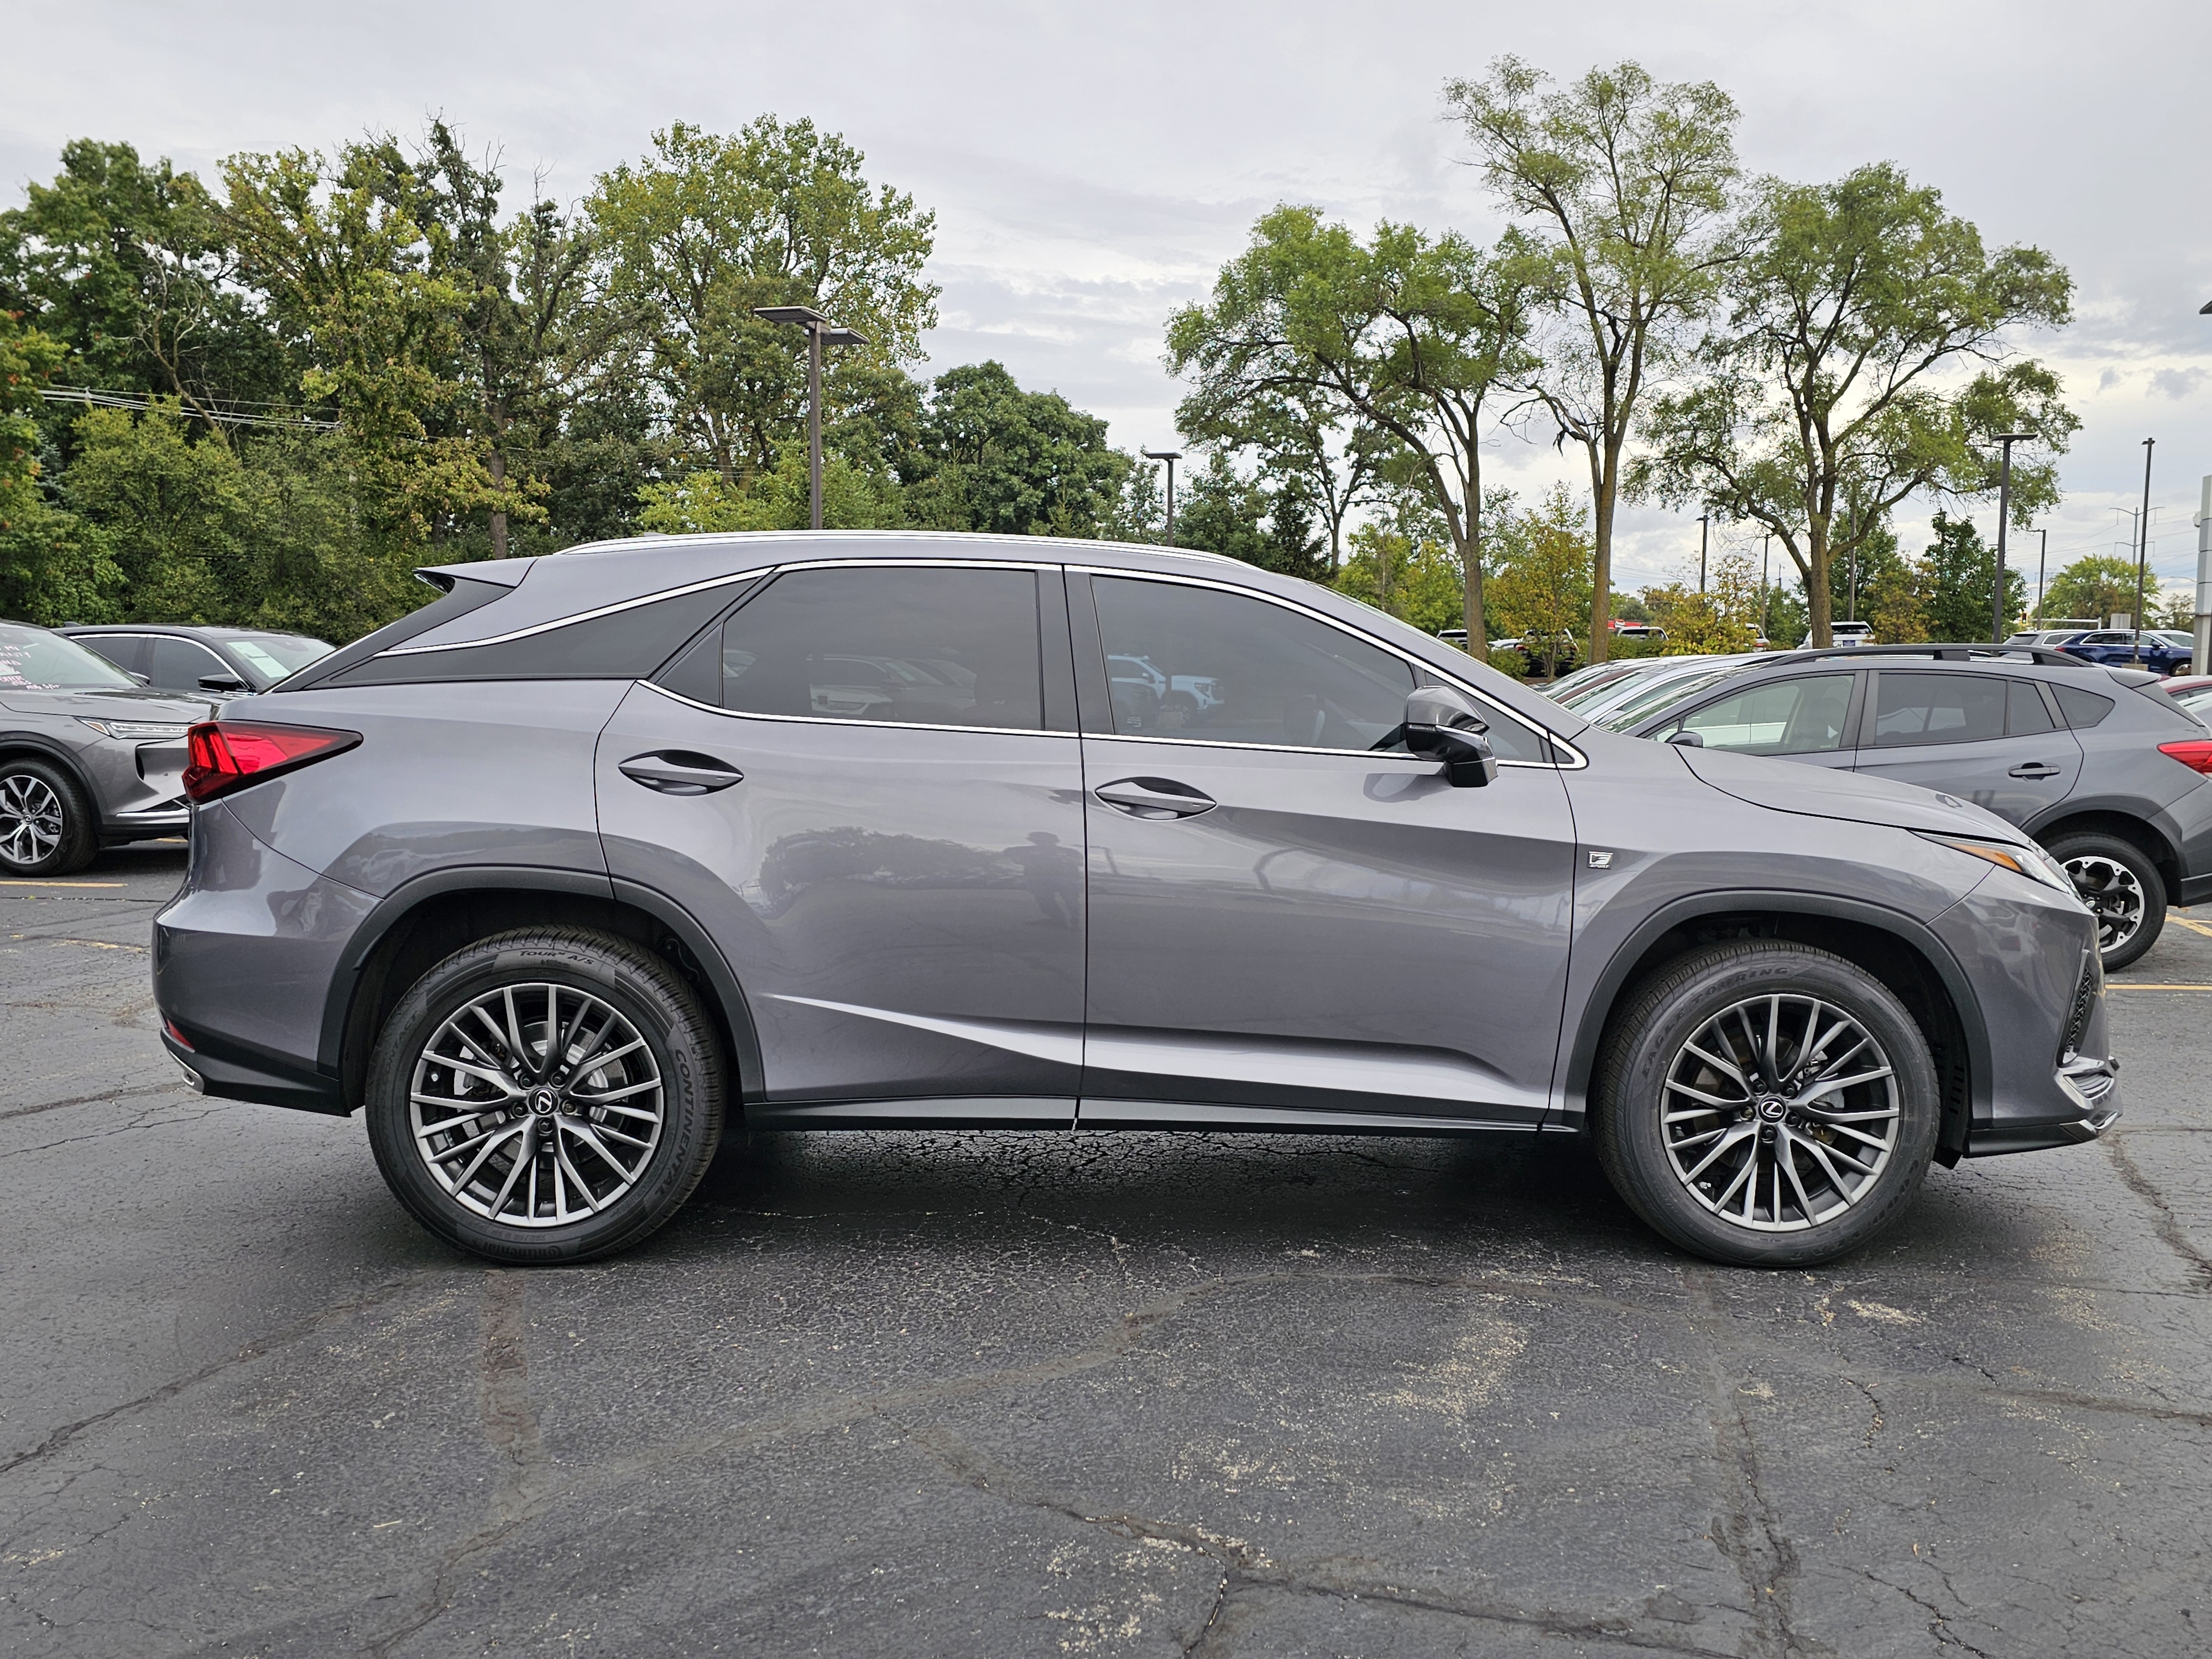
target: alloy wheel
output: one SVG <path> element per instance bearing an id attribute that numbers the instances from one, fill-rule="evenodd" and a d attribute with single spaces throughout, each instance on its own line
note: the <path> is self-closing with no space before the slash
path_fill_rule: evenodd
<path id="1" fill-rule="evenodd" d="M 1862 1021 L 1836 1005 L 1808 994 L 1771 994 L 1737 1002 L 1705 1021 L 1682 1043 L 1667 1072 L 1662 1105 L 1662 1137 L 1674 1175 L 1698 1204 L 1733 1225 L 1759 1232 L 1802 1231 L 1844 1215 L 1874 1189 L 1898 1144 L 1902 1114 L 1894 1071 L 1880 1045 Z"/>
<path id="2" fill-rule="evenodd" d="M 2100 952 L 2108 956 L 2131 940 L 2143 925 L 2146 908 L 2144 890 L 2135 872 L 2118 861 L 2096 854 L 2066 859 L 2064 867 L 2080 896 L 2098 918 Z"/>
<path id="3" fill-rule="evenodd" d="M 410 1124 L 416 1149 L 434 1179 L 450 1196 L 478 1215 L 507 1226 L 539 1229 L 576 1222 L 604 1211 L 634 1187 L 653 1158 L 665 1127 L 665 1102 L 660 1072 L 649 1045 L 634 1024 L 603 999 L 571 986 L 533 981 L 504 986 L 475 997 L 447 1018 L 420 1052 L 410 1085 Z"/>
<path id="4" fill-rule="evenodd" d="M 64 830 L 63 805 L 58 794 L 41 777 L 19 772 L 0 779 L 0 854 L 19 866 L 34 866 L 51 857 L 60 844 Z"/>

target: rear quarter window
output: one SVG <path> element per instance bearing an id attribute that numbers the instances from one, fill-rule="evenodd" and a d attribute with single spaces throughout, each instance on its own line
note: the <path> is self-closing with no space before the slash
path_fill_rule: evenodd
<path id="1" fill-rule="evenodd" d="M 2077 686 L 2060 684 L 2052 687 L 2069 726 L 2077 730 L 2094 728 L 2107 717 L 2117 705 L 2115 699 Z"/>

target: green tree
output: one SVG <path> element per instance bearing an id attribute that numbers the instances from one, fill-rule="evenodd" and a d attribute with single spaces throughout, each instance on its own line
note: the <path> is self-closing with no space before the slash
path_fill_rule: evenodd
<path id="1" fill-rule="evenodd" d="M 1432 634 L 1462 624 L 1462 575 L 1449 548 L 1439 540 L 1411 535 L 1402 529 L 1373 522 L 1358 526 L 1347 539 L 1350 551 L 1334 584 L 1338 590 Z"/>
<path id="2" fill-rule="evenodd" d="M 2037 442 L 2014 453 L 2011 505 L 2018 525 L 2057 501 L 2055 455 L 2080 423 L 2061 400 L 2057 377 L 2039 362 L 2009 358 L 2008 339 L 2020 327 L 2062 325 L 2070 316 L 2071 279 L 2045 252 L 2021 246 L 1988 253 L 1974 226 L 1942 209 L 1940 195 L 1885 164 L 1860 168 L 1833 185 L 1806 186 L 1763 180 L 1742 228 L 1743 256 L 1729 274 L 1727 321 L 1704 343 L 1701 376 L 1687 391 L 1656 400 L 1649 428 L 1653 451 L 1632 470 L 1632 487 L 1672 504 L 1691 500 L 1773 533 L 1797 567 L 1811 599 L 1814 641 L 1830 642 L 1832 570 L 1908 495 L 1978 496 L 1996 492 L 1998 432 L 2029 432 Z"/>
<path id="3" fill-rule="evenodd" d="M 1380 465 L 1391 441 L 1364 422 L 1346 428 L 1335 398 L 1311 384 L 1261 392 L 1245 401 L 1205 405 L 1188 411 L 1200 423 L 1184 428 L 1187 436 L 1236 454 L 1253 454 L 1261 474 L 1278 485 L 1278 500 L 1294 501 L 1308 523 L 1318 521 L 1327 533 L 1327 567 L 1333 572 L 1342 561 L 1344 538 L 1358 507 L 1376 499 L 1382 484 Z"/>
<path id="4" fill-rule="evenodd" d="M 2133 615 L 2136 603 L 2136 561 L 2113 553 L 2086 556 L 2065 566 L 2049 580 L 2042 608 L 2043 615 L 2094 619 L 2100 628 L 2114 615 Z M 2160 591 L 2154 578 L 2146 578 L 2146 610 L 2152 609 Z M 2193 622 L 2193 597 L 2189 606 Z"/>
<path id="5" fill-rule="evenodd" d="M 86 536 L 72 515 L 55 508 L 43 496 L 39 456 L 40 390 L 68 356 L 64 343 L 24 325 L 21 313 L 0 309 L 0 615 L 44 623 L 107 619 L 109 599 L 122 580 L 100 542 Z"/>
<path id="6" fill-rule="evenodd" d="M 1933 637 L 1940 641 L 1972 641 L 1989 638 L 1996 572 L 1994 549 L 1984 543 L 1971 520 L 1953 517 L 1939 508 L 1931 522 L 1934 538 L 1924 553 L 1927 623 Z M 2026 613 L 2027 580 L 2016 568 L 2008 568 L 2005 580 L 2004 632 L 2009 632 L 2011 620 Z"/>
<path id="7" fill-rule="evenodd" d="M 1557 484 L 1534 507 L 1520 514 L 1510 511 L 1510 496 L 1493 500 L 1490 517 L 1502 526 L 1493 542 L 1492 611 L 1501 629 L 1542 642 L 1531 661 L 1540 656 L 1547 678 L 1557 675 L 1559 639 L 1585 635 L 1589 626 L 1593 592 L 1594 550 L 1590 540 L 1588 507 L 1562 484 Z"/>
<path id="8" fill-rule="evenodd" d="M 921 463 L 929 470 L 909 490 L 914 520 L 930 527 L 1008 533 L 1091 537 L 1109 518 L 1132 462 L 1109 445 L 1105 421 L 1075 410 L 1057 392 L 1024 392 L 1002 364 L 987 362 L 951 369 L 933 380 L 917 424 Z"/>
<path id="9" fill-rule="evenodd" d="M 920 358 L 921 333 L 935 324 L 936 287 L 921 280 L 935 221 L 904 194 L 866 180 L 861 152 L 810 122 L 763 116 L 731 137 L 680 123 L 653 135 L 651 155 L 600 176 L 587 210 L 604 246 L 604 304 L 624 334 L 629 367 L 652 386 L 693 465 L 719 473 L 726 486 L 775 466 L 782 450 L 803 431 L 807 356 L 800 331 L 754 317 L 755 307 L 808 304 L 867 337 L 866 346 L 836 349 L 825 374 L 825 403 L 834 418 L 861 404 L 883 370 Z"/>
<path id="10" fill-rule="evenodd" d="M 1196 384 L 1177 411 L 1179 430 L 1231 433 L 1257 411 L 1302 398 L 1352 428 L 1369 427 L 1393 444 L 1396 480 L 1423 492 L 1436 511 L 1464 582 L 1460 608 L 1471 619 L 1470 647 L 1483 653 L 1481 454 L 1487 406 L 1535 371 L 1527 342 L 1550 265 L 1512 232 L 1488 253 L 1452 234 L 1432 240 L 1413 228 L 1382 224 L 1368 245 L 1309 208 L 1281 206 L 1260 219 L 1247 250 L 1218 273 L 1209 303 L 1188 306 L 1171 317 L 1167 332 L 1170 368 Z"/>
<path id="11" fill-rule="evenodd" d="M 1589 464 L 1595 513 L 1592 661 L 1607 654 L 1613 542 L 1626 447 L 1652 377 L 1668 368 L 1677 333 L 1706 308 L 1728 251 L 1720 234 L 1737 169 L 1732 141 L 1738 112 L 1730 98 L 1713 83 L 1659 83 L 1634 62 L 1591 70 L 1570 88 L 1547 91 L 1545 75 L 1510 55 L 1493 61 L 1485 79 L 1447 82 L 1444 99 L 1474 144 L 1483 179 L 1510 210 L 1547 226 L 1546 249 L 1560 268 L 1559 326 L 1541 343 L 1547 368 L 1536 385 L 1562 439 L 1581 447 Z"/>

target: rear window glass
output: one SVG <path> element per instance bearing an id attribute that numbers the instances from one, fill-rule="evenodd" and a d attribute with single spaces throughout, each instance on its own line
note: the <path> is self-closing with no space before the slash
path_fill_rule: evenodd
<path id="1" fill-rule="evenodd" d="M 2116 705 L 2115 699 L 2075 686 L 2060 684 L 2053 687 L 2062 711 L 2069 726 L 2075 729 L 2087 729 L 2097 726 L 2109 714 Z"/>
<path id="2" fill-rule="evenodd" d="M 721 704 L 732 711 L 791 717 L 1042 730 L 1042 681 L 1036 576 L 1028 569 L 853 567 L 788 572 L 732 616 L 720 631 Z"/>
<path id="3" fill-rule="evenodd" d="M 2030 682 L 2011 681 L 2008 683 L 2006 731 L 2009 736 L 2036 735 L 2053 731 L 2055 724 L 2036 686 Z"/>

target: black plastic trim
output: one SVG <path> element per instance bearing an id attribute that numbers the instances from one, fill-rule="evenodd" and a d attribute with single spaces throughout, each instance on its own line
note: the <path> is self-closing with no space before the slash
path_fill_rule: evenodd
<path id="1" fill-rule="evenodd" d="M 33 732 L 0 732 L 0 750 L 26 749 L 38 751 L 41 757 L 57 763 L 71 775 L 91 805 L 101 835 L 106 835 L 110 828 L 106 803 L 84 767 L 68 749 L 49 738 Z M 119 832 L 124 825 L 112 826 Z"/>
<path id="2" fill-rule="evenodd" d="M 513 592 L 512 586 L 457 578 L 448 586 L 443 596 L 294 673 L 273 687 L 270 695 L 279 695 L 311 689 L 379 653 Z"/>
<path id="3" fill-rule="evenodd" d="M 166 1049 L 201 1079 L 201 1091 L 210 1096 L 338 1116 L 349 1115 L 337 1081 L 253 1045 L 201 1032 L 188 1032 L 195 1046 L 186 1048 L 165 1030 L 160 1034 Z"/>

